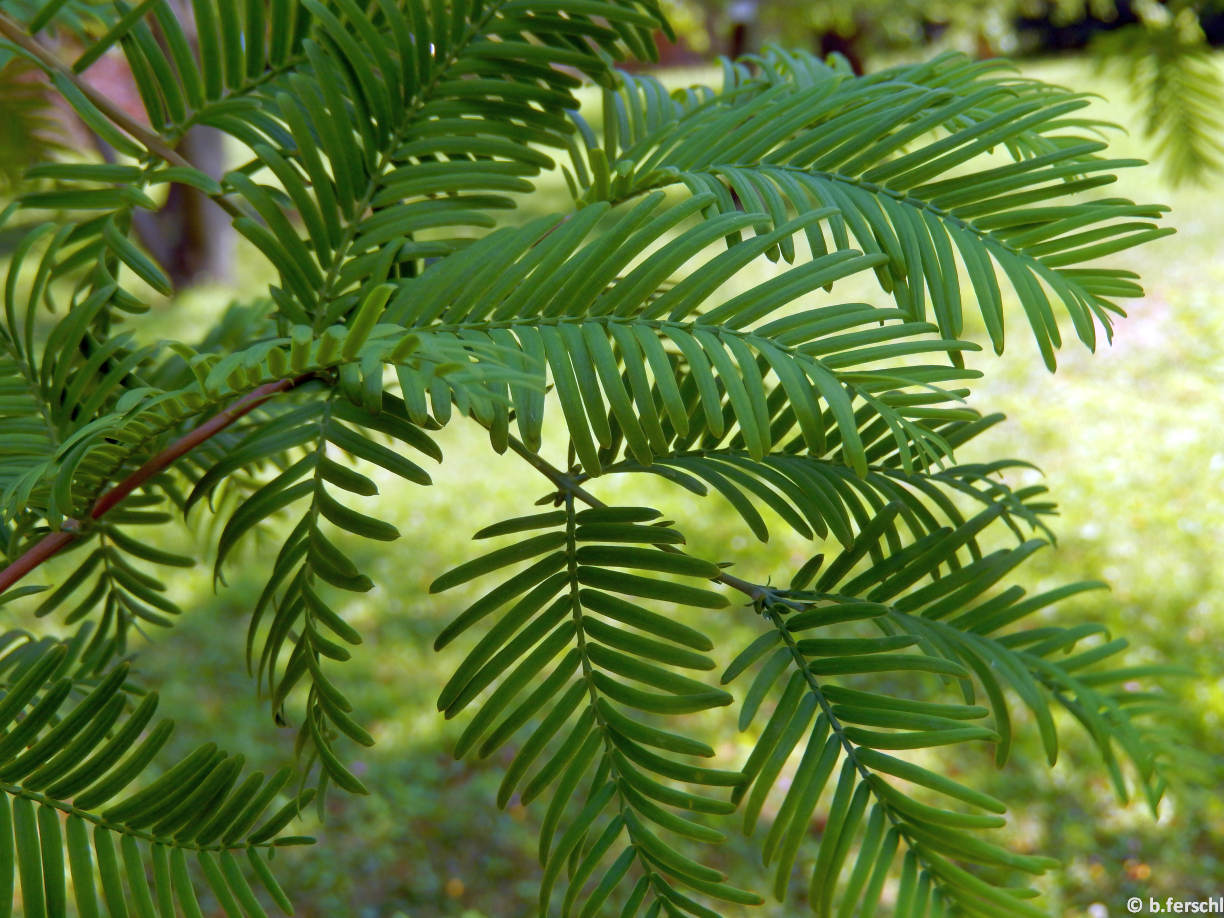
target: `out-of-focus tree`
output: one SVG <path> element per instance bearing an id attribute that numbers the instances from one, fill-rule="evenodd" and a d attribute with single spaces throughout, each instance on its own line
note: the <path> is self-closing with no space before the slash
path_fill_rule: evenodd
<path id="1" fill-rule="evenodd" d="M 71 137 L 84 149 L 95 148 L 107 162 L 114 159 L 114 151 L 64 104 L 57 107 L 41 72 L 29 61 L 0 48 L 0 188 L 16 184 L 28 166 L 47 159 L 50 146 Z M 134 230 L 142 243 L 156 256 L 177 288 L 202 280 L 229 278 L 234 238 L 227 221 L 220 219 L 205 197 L 193 188 L 172 184 L 162 207 L 155 212 L 138 211 L 134 216 Z M 28 0 L 0 0 L 0 12 L 38 33 L 48 48 L 81 50 L 114 26 L 120 15 L 119 5 L 96 0 L 71 0 L 54 6 L 50 17 Z M 82 69 L 82 77 L 136 121 L 144 121 L 144 107 L 132 76 L 132 67 L 147 66 L 138 43 L 129 38 Z M 226 170 L 221 135 L 210 128 L 192 127 L 177 140 L 177 150 L 217 179 Z M 164 36 L 150 28 L 150 39 L 164 43 Z M 181 16 L 189 31 L 193 24 L 191 15 Z M 188 31 L 185 38 L 194 45 L 194 36 Z"/>
<path id="2" fill-rule="evenodd" d="M 1153 0 L 1140 0 L 1133 5 L 1139 22 L 1099 36 L 1093 43 L 1103 67 L 1119 70 L 1131 88 L 1133 102 L 1143 109 L 1146 133 L 1154 142 L 1158 156 L 1171 183 L 1201 182 L 1224 167 L 1224 128 L 1217 113 L 1224 102 L 1224 82 L 1214 61 L 1201 22 L 1204 6 L 1187 2 L 1158 3 Z"/>
<path id="3" fill-rule="evenodd" d="M 912 0 L 872 0 L 851 4 L 820 0 L 799 4 L 782 3 L 775 0 L 667 0 L 664 6 L 673 18 L 679 38 L 690 48 L 734 57 L 755 50 L 772 41 L 785 40 L 789 45 L 806 44 L 823 53 L 837 52 L 846 57 L 859 73 L 864 69 L 866 51 L 915 46 L 925 43 L 930 37 L 929 5 Z"/>
<path id="4" fill-rule="evenodd" d="M 65 134 L 64 126 L 45 90 L 45 79 L 34 63 L 0 46 L 0 189 L 11 189 L 19 180 L 27 167 L 47 158 L 46 154 L 57 148 L 61 149 Z M 60 5 L 55 15 L 57 32 L 61 35 L 82 37 L 101 28 L 103 24 L 90 0 L 70 0 Z M 0 0 L 0 10 L 21 23 L 34 23 L 38 7 L 25 0 Z"/>
<path id="5" fill-rule="evenodd" d="M 0 192 L 13 187 L 20 179 L 26 167 L 47 158 L 57 149 L 61 149 L 59 125 L 49 109 L 39 74 L 33 65 L 0 49 Z"/>
<path id="6" fill-rule="evenodd" d="M 793 43 L 806 34 L 818 49 L 840 51 L 853 61 L 862 61 L 871 54 L 922 46 L 934 41 L 985 57 L 1026 50 L 1017 32 L 1017 24 L 1026 21 L 1042 21 L 1063 29 L 1078 22 L 1092 21 L 1103 25 L 1130 18 L 1130 0 L 1004 0 L 987 4 L 970 0 L 864 0 L 851 4 L 833 0 L 810 0 L 801 4 L 776 0 L 668 0 L 664 3 L 684 44 L 699 52 L 731 53 L 739 27 L 743 27 L 748 51 L 770 42 Z"/>
<path id="7" fill-rule="evenodd" d="M 841 54 L 859 74 L 869 68 L 871 55 L 908 49 L 935 42 L 983 57 L 1047 50 L 1052 35 L 1083 25 L 1072 37 L 1077 44 L 1089 42 L 1104 68 L 1117 68 L 1132 87 L 1132 101 L 1144 111 L 1147 131 L 1171 183 L 1198 182 L 1224 166 L 1224 127 L 1215 114 L 1224 100 L 1224 83 L 1210 56 L 1210 48 L 1201 23 L 1203 16 L 1218 9 L 1218 0 L 1009 0 L 985 4 L 974 0 L 860 0 L 853 5 L 835 0 L 813 0 L 799 4 L 777 0 L 668 0 L 664 3 L 682 45 L 696 52 L 739 56 L 777 40 L 792 46 L 806 44 L 823 55 Z M 1019 24 L 1044 25 L 1020 33 Z"/>

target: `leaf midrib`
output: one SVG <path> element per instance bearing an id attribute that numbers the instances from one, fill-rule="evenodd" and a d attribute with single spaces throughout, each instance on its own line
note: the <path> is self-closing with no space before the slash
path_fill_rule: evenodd
<path id="1" fill-rule="evenodd" d="M 341 241 L 334 249 L 331 263 L 328 267 L 319 300 L 320 307 L 335 299 L 338 295 L 333 289 L 341 270 L 347 261 L 348 252 L 373 198 L 380 187 L 386 170 L 392 161 L 395 151 L 403 142 L 404 136 L 438 84 L 474 39 L 482 33 L 483 27 L 512 0 L 495 0 L 478 20 L 469 23 L 462 37 L 449 49 L 443 64 L 435 67 L 431 79 L 417 91 L 411 104 L 405 108 L 404 116 L 391 134 L 367 183 L 366 190 L 354 206 L 353 217 L 345 228 Z M 325 308 L 320 308 L 315 318 L 315 333 L 321 332 L 319 324 L 329 311 Z"/>

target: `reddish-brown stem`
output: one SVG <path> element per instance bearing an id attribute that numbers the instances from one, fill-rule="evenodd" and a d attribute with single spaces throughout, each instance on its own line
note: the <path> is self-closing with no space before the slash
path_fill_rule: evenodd
<path id="1" fill-rule="evenodd" d="M 60 531 L 49 533 L 0 573 L 0 594 L 19 581 L 26 575 L 75 540 L 77 534 L 70 527 Z"/>
<path id="2" fill-rule="evenodd" d="M 312 376 L 308 374 L 296 378 L 280 380 L 262 385 L 248 393 L 198 427 L 178 439 L 98 498 L 89 514 L 90 520 L 97 520 L 110 511 L 134 491 L 194 448 L 212 437 L 274 396 L 300 385 Z M 0 572 L 0 595 L 33 570 L 78 538 L 82 531 L 79 521 L 66 519 L 61 530 L 46 535 L 17 559 Z"/>

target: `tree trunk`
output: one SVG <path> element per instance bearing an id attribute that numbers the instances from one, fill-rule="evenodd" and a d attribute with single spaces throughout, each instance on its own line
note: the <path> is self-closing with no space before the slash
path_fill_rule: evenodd
<path id="1" fill-rule="evenodd" d="M 156 212 L 137 211 L 134 216 L 134 226 L 141 242 L 159 262 L 176 288 L 202 282 L 232 280 L 234 235 L 227 215 L 203 194 L 194 188 L 175 183 L 171 185 L 164 206 Z M 205 127 L 196 127 L 187 132 L 177 150 L 198 168 L 217 179 L 225 172 L 223 134 Z"/>
<path id="2" fill-rule="evenodd" d="M 753 50 L 751 33 L 758 16 L 758 0 L 733 0 L 728 9 L 728 14 L 731 24 L 727 53 L 732 59 L 736 59 Z"/>
<path id="3" fill-rule="evenodd" d="M 818 37 L 818 45 L 820 54 L 822 58 L 834 53 L 840 54 L 849 62 L 855 74 L 862 75 L 865 71 L 864 63 L 859 47 L 861 34 L 857 29 L 848 36 L 835 31 L 822 32 Z"/>

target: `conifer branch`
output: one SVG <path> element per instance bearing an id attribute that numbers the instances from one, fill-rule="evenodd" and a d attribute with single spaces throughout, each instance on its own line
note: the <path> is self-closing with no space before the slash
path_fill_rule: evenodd
<path id="1" fill-rule="evenodd" d="M 182 457 L 273 397 L 295 388 L 313 376 L 307 375 L 267 383 L 252 391 L 183 436 L 151 458 L 136 470 L 98 498 L 89 514 L 89 521 L 97 520 L 113 509 L 138 488 Z M 80 521 L 70 518 L 63 521 L 62 530 L 49 533 L 12 563 L 0 571 L 0 595 L 79 537 L 86 529 Z"/>
<path id="2" fill-rule="evenodd" d="M 508 441 L 511 449 L 547 478 L 563 492 L 582 501 L 591 507 L 601 508 L 609 506 L 580 486 L 572 476 L 567 474 L 531 450 L 520 440 L 510 434 Z M 747 595 L 754 603 L 767 598 L 779 599 L 771 588 L 722 572 L 712 581 L 721 583 Z M 682 553 L 672 545 L 657 545 L 659 549 L 674 553 Z"/>

